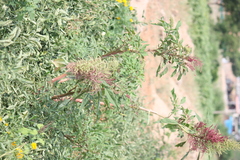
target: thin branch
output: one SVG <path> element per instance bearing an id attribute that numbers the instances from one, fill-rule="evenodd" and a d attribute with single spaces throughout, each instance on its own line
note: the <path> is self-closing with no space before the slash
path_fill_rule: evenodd
<path id="1" fill-rule="evenodd" d="M 167 118 L 163 116 L 162 116 L 158 113 L 150 109 L 148 109 L 141 107 L 139 107 L 137 108 L 143 111 L 144 111 L 157 115 L 162 118 Z M 75 102 L 82 103 L 83 101 L 83 99 L 75 99 Z M 99 102 L 100 105 L 105 105 L 105 103 L 103 102 Z M 114 105 L 110 103 L 110 106 L 114 106 Z M 93 101 L 90 101 L 90 103 L 93 103 Z M 67 98 L 70 99 L 72 100 L 72 98 Z M 63 99 L 58 99 L 61 100 L 65 100 Z M 121 105 L 122 108 L 124 105 Z"/>
<path id="2" fill-rule="evenodd" d="M 51 98 L 51 99 L 55 100 L 53 99 L 59 99 L 63 97 L 70 96 L 68 95 L 72 95 L 76 92 L 69 92 L 64 94 L 58 95 L 56 95 Z"/>
<path id="3" fill-rule="evenodd" d="M 123 52 L 128 52 L 137 53 L 137 51 L 131 50 L 126 50 L 120 51 L 122 50 L 118 49 L 114 51 L 113 51 L 101 56 L 103 58 L 115 55 L 125 53 Z"/>
<path id="4" fill-rule="evenodd" d="M 163 116 L 162 116 L 156 112 L 152 110 L 141 107 L 138 108 L 141 110 L 146 111 L 159 116 L 162 118 L 167 118 Z"/>
<path id="5" fill-rule="evenodd" d="M 61 76 L 56 77 L 51 80 L 51 83 L 53 83 L 67 76 L 66 72 L 65 74 L 59 75 Z"/>
<path id="6" fill-rule="evenodd" d="M 51 122 L 46 125 L 40 128 L 41 129 L 37 132 L 40 133 L 41 133 L 45 131 L 53 122 Z"/>

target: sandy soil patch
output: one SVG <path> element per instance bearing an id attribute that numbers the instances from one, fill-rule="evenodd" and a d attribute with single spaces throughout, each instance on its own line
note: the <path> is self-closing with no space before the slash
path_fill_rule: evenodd
<path id="1" fill-rule="evenodd" d="M 186 96 L 187 102 L 183 105 L 197 112 L 196 105 L 198 104 L 197 99 L 198 95 L 198 91 L 196 87 L 195 77 L 194 73 L 190 72 L 179 81 L 176 80 L 177 77 L 170 78 L 171 73 L 169 73 L 160 78 L 155 77 L 157 67 L 161 59 L 151 56 L 153 55 L 149 54 L 150 55 L 145 57 L 145 80 L 142 85 L 140 92 L 141 95 L 144 99 L 144 103 L 146 107 L 153 110 L 157 112 L 162 116 L 166 116 L 171 112 L 172 106 L 170 100 L 171 91 L 174 87 L 176 93 L 180 99 Z M 167 22 L 172 17 L 176 25 L 177 21 L 181 21 L 182 25 L 179 30 L 180 35 L 184 42 L 184 45 L 188 45 L 194 49 L 194 46 L 191 38 L 188 32 L 188 24 L 190 21 L 190 17 L 188 11 L 187 0 L 180 1 L 174 0 L 132 0 L 131 4 L 137 11 L 137 16 L 139 21 L 150 22 L 156 22 L 163 17 Z M 161 27 L 150 25 L 145 26 L 139 26 L 138 29 L 140 32 L 141 38 L 149 44 L 148 49 L 154 49 L 157 47 L 160 38 L 163 38 L 164 32 Z M 184 148 L 171 148 L 177 151 L 177 158 L 182 158 L 184 154 L 188 151 L 189 147 L 185 146 Z M 176 138 L 176 134 L 172 134 L 167 140 L 169 144 L 176 144 L 180 140 Z M 155 135 L 161 138 L 163 131 L 156 126 Z M 190 153 L 186 160 L 194 159 L 198 158 L 196 153 Z M 156 119 L 159 117 L 153 117 Z"/>

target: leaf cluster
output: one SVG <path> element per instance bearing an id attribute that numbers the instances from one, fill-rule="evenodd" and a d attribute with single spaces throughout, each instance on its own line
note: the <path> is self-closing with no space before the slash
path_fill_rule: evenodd
<path id="1" fill-rule="evenodd" d="M 185 61 L 189 56 L 191 52 L 191 48 L 187 46 L 183 46 L 182 42 L 183 42 L 180 38 L 178 30 L 181 25 L 181 24 L 180 20 L 174 28 L 173 24 L 173 20 L 171 19 L 170 18 L 170 23 L 167 23 L 163 18 L 157 23 L 153 23 L 153 25 L 155 25 L 163 27 L 166 34 L 166 36 L 162 39 L 160 39 L 160 43 L 157 49 L 153 51 L 154 56 L 159 56 L 162 58 L 162 62 L 160 63 L 156 72 L 156 76 L 160 76 L 161 77 L 168 72 L 168 68 L 167 64 L 172 64 L 174 69 L 174 70 L 171 75 L 172 77 L 177 73 L 179 74 L 178 79 L 179 80 L 181 79 L 182 75 L 185 75 L 188 71 Z M 166 68 L 162 71 L 160 70 L 165 67 Z"/>

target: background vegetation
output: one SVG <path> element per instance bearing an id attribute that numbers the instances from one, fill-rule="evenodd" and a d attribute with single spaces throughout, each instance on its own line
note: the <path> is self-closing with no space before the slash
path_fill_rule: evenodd
<path id="1" fill-rule="evenodd" d="M 217 33 L 213 31 L 213 25 L 210 18 L 210 11 L 206 0 L 199 1 L 195 1 L 189 0 L 189 5 L 191 6 L 192 24 L 190 27 L 190 31 L 195 47 L 195 53 L 197 57 L 199 57 L 203 64 L 202 69 L 197 75 L 196 79 L 199 85 L 200 101 L 199 109 L 201 110 L 204 115 L 205 121 L 212 123 L 214 122 L 213 115 L 213 111 L 219 108 L 223 107 L 221 96 L 221 92 L 218 91 L 215 86 L 215 83 L 218 78 L 219 55 L 218 48 L 219 42 L 217 39 Z M 215 103 L 216 101 L 221 103 Z"/>
<path id="2" fill-rule="evenodd" d="M 222 53 L 225 57 L 229 57 L 230 60 L 233 64 L 233 71 L 236 76 L 240 76 L 240 56 L 239 46 L 240 42 L 240 33 L 239 35 L 240 21 L 239 17 L 240 11 L 240 1 L 238 0 L 224 0 L 222 6 L 224 7 L 226 14 L 223 20 L 220 20 L 218 24 L 215 26 L 215 30 L 218 31 L 219 35 L 220 43 L 220 48 L 222 49 Z"/>

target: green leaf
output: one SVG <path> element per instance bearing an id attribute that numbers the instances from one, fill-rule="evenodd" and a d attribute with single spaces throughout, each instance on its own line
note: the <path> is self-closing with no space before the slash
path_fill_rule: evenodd
<path id="1" fill-rule="evenodd" d="M 21 29 L 19 27 L 15 27 L 12 31 L 7 39 L 9 39 L 15 41 L 17 39 L 21 32 Z"/>
<path id="2" fill-rule="evenodd" d="M 172 77 L 177 73 L 177 69 L 176 69 L 172 72 L 171 77 Z"/>
<path id="3" fill-rule="evenodd" d="M 88 94 L 87 93 L 83 100 L 81 106 L 83 106 L 83 107 L 87 105 L 88 104 L 90 99 L 90 95 Z"/>
<path id="4" fill-rule="evenodd" d="M 171 91 L 171 94 L 174 100 L 176 99 L 176 97 L 175 90 L 173 88 Z"/>
<path id="5" fill-rule="evenodd" d="M 5 21 L 0 21 L 0 26 L 6 26 L 12 23 L 12 20 L 9 20 Z"/>
<path id="6" fill-rule="evenodd" d="M 166 67 L 160 74 L 159 76 L 161 77 L 167 73 L 168 69 L 168 67 Z"/>
<path id="7" fill-rule="evenodd" d="M 178 124 L 178 122 L 172 119 L 166 118 L 163 119 L 161 119 L 160 122 L 161 123 L 176 124 Z"/>
<path id="8" fill-rule="evenodd" d="M 40 43 L 39 39 L 35 38 L 29 38 L 29 43 L 30 41 L 32 45 L 33 44 L 39 49 L 43 48 L 42 47 L 41 43 Z"/>
<path id="9" fill-rule="evenodd" d="M 34 129 L 35 130 L 30 130 L 29 134 L 30 133 L 32 135 L 37 135 L 38 133 L 38 131 Z"/>
<path id="10" fill-rule="evenodd" d="M 177 128 L 178 130 L 178 127 L 179 129 L 178 124 L 167 124 L 162 127 L 164 128 L 168 128 L 171 132 L 175 132 Z"/>
<path id="11" fill-rule="evenodd" d="M 181 25 L 181 21 L 178 21 L 178 22 L 175 28 L 176 29 L 178 30 Z"/>
<path id="12" fill-rule="evenodd" d="M 175 144 L 175 147 L 181 147 L 187 142 L 185 141 L 180 143 L 179 142 L 176 146 Z"/>
<path id="13" fill-rule="evenodd" d="M 117 106 L 117 102 L 116 104 L 114 97 L 113 99 L 113 96 L 111 96 L 108 90 L 109 89 L 105 89 L 105 94 L 107 98 L 110 102 L 111 103 L 115 106 Z"/>
<path id="14" fill-rule="evenodd" d="M 45 125 L 42 124 L 37 124 L 38 129 L 40 129 Z"/>
<path id="15" fill-rule="evenodd" d="M 62 100 L 61 105 L 60 103 L 58 107 L 61 108 L 66 108 L 68 103 L 72 100 L 67 99 L 63 101 Z"/>
<path id="16" fill-rule="evenodd" d="M 195 113 L 198 120 L 198 121 L 202 121 L 201 117 L 196 113 Z"/>
<path id="17" fill-rule="evenodd" d="M 182 74 L 180 73 L 177 79 L 178 80 L 180 80 L 182 78 Z"/>
<path id="18" fill-rule="evenodd" d="M 32 130 L 24 127 L 22 128 L 21 128 L 17 131 L 23 134 L 24 135 L 28 135 L 31 131 Z"/>
<path id="19" fill-rule="evenodd" d="M 159 65 L 156 72 L 156 77 L 157 77 L 160 71 L 161 67 L 160 65 Z"/>
<path id="20" fill-rule="evenodd" d="M 43 139 L 39 138 L 36 140 L 43 145 L 45 144 L 45 141 Z"/>
<path id="21" fill-rule="evenodd" d="M 23 78 L 19 78 L 21 77 L 17 78 L 22 82 L 24 83 L 33 84 L 33 81 Z"/>
<path id="22" fill-rule="evenodd" d="M 184 104 L 186 101 L 186 97 L 185 97 L 181 99 L 180 104 Z"/>
<path id="23" fill-rule="evenodd" d="M 0 40 L 0 45 L 5 46 L 5 47 L 10 45 L 14 43 L 14 42 L 9 39 L 5 40 Z"/>
<path id="24" fill-rule="evenodd" d="M 61 58 L 57 59 L 50 61 L 53 63 L 56 68 L 60 68 L 65 66 L 66 64 L 65 60 Z"/>

